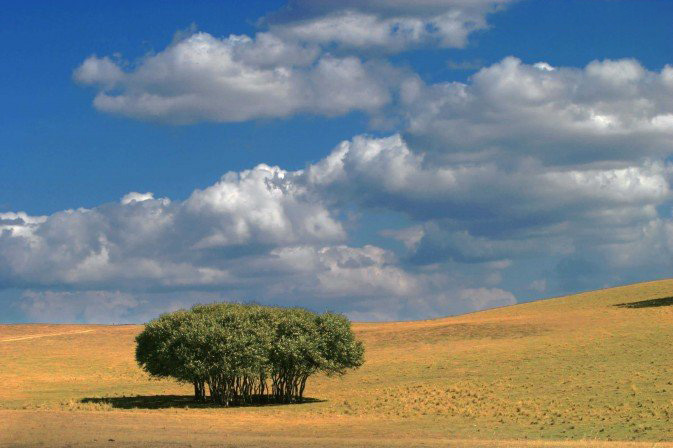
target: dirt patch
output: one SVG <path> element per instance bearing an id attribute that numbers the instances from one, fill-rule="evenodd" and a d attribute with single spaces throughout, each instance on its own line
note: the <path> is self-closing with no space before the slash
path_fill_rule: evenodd
<path id="1" fill-rule="evenodd" d="M 84 330 L 65 332 L 54 333 L 40 334 L 28 335 L 24 336 L 1 339 L 0 338 L 0 342 L 11 342 L 41 338 L 55 336 L 59 336 L 80 334 L 89 333 L 95 331 L 91 329 L 88 330 Z"/>

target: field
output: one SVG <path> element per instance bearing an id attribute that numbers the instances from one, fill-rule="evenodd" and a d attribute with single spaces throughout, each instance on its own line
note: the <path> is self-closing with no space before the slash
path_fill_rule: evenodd
<path id="1" fill-rule="evenodd" d="M 553 446 L 673 446 L 673 420 L 673 280 L 662 280 L 574 295 L 437 320 L 391 323 L 357 323 L 353 327 L 366 346 L 366 363 L 361 369 L 342 378 L 315 378 L 306 388 L 312 403 L 225 409 L 196 405 L 190 400 L 191 386 L 152 380 L 136 367 L 133 357 L 134 339 L 141 326 L 41 325 L 0 325 L 0 446 L 296 446 L 490 446 L 494 447 Z"/>

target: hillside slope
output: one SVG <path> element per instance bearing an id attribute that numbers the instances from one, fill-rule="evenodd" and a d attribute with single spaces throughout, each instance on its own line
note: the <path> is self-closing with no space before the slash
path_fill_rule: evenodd
<path id="1" fill-rule="evenodd" d="M 583 440 L 579 446 L 587 446 L 587 440 L 673 441 L 673 305 L 673 280 L 663 280 L 591 292 L 447 318 L 412 322 L 354 324 L 355 331 L 366 344 L 366 366 L 342 378 L 317 378 L 307 386 L 307 394 L 317 401 L 300 405 L 224 409 L 195 406 L 189 399 L 190 388 L 165 381 L 150 381 L 133 362 L 134 338 L 141 326 L 39 325 L 0 325 L 0 444 L 62 444 L 70 442 L 83 446 L 107 444 L 110 438 L 121 444 L 151 446 L 177 442 L 196 445 L 216 444 L 226 440 L 233 446 L 304 446 L 441 445 L 454 438 L 459 446 L 513 446 L 524 446 L 523 440 L 539 440 L 530 446 L 545 446 L 544 440 Z"/>

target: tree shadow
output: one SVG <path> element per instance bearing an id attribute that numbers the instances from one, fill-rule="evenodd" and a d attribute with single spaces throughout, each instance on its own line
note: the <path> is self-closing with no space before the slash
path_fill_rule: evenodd
<path id="1" fill-rule="evenodd" d="M 652 299 L 635 302 L 628 303 L 624 303 L 613 305 L 621 308 L 648 308 L 652 307 L 673 306 L 673 297 L 666 297 L 664 298 Z"/>
<path id="2" fill-rule="evenodd" d="M 81 403 L 107 404 L 114 408 L 123 409 L 155 409 L 178 408 L 223 408 L 222 405 L 210 402 L 202 402 L 196 401 L 193 395 L 151 395 L 149 396 L 132 396 L 110 397 L 88 397 L 80 400 Z M 280 403 L 266 397 L 253 397 L 252 403 L 235 404 L 228 407 L 250 407 L 277 406 L 298 405 L 311 403 L 324 402 L 324 400 L 308 397 L 304 397 L 302 402 L 286 403 Z"/>

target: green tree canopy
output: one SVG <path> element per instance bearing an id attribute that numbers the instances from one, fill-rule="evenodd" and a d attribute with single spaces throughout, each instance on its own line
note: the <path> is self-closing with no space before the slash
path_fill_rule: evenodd
<path id="1" fill-rule="evenodd" d="M 207 305 L 196 305 L 189 311 L 182 310 L 162 315 L 146 324 L 145 329 L 137 336 L 136 359 L 140 366 L 152 376 L 164 378 L 170 377 L 182 382 L 193 383 L 196 400 L 211 400 L 226 406 L 235 403 L 250 403 L 256 400 L 273 400 L 286 403 L 303 400 L 307 380 L 313 374 L 341 375 L 362 365 L 364 358 L 363 344 L 354 337 L 349 320 L 343 315 L 332 313 L 317 314 L 301 308 L 285 308 L 223 303 Z"/>

